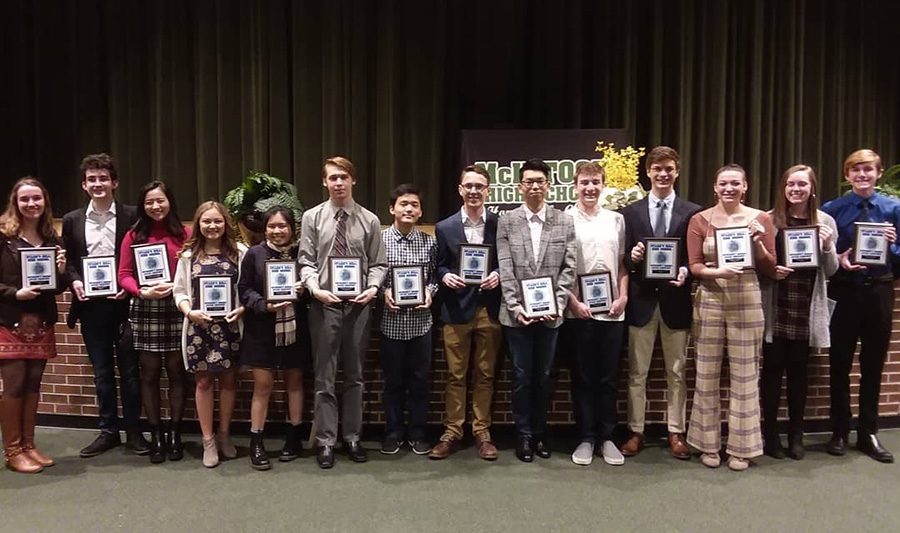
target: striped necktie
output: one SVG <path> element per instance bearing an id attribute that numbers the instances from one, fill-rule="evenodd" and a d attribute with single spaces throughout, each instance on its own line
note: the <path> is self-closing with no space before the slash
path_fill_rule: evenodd
<path id="1" fill-rule="evenodd" d="M 348 213 L 342 209 L 339 209 L 335 216 L 336 226 L 333 248 L 333 254 L 336 256 L 347 256 L 348 250 L 346 236 L 346 220 L 348 216 Z"/>

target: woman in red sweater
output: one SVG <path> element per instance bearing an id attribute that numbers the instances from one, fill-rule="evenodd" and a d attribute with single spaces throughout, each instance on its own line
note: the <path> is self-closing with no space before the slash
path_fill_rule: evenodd
<path id="1" fill-rule="evenodd" d="M 130 303 L 129 321 L 135 350 L 139 353 L 141 372 L 141 392 L 143 409 L 151 426 L 151 463 L 161 463 L 167 458 L 176 462 L 183 457 L 180 427 L 185 401 L 184 377 L 185 373 L 181 352 L 182 317 L 172 299 L 173 281 L 178 255 L 189 233 L 178 219 L 174 194 L 163 182 L 158 180 L 149 183 L 142 188 L 138 198 L 138 219 L 122 240 L 118 278 L 120 286 L 134 297 Z M 139 283 L 139 276 L 136 269 L 134 245 L 165 244 L 169 276 L 163 281 Z M 160 379 L 163 362 L 165 362 L 168 384 L 169 409 L 171 419 L 168 434 L 160 423 Z"/>

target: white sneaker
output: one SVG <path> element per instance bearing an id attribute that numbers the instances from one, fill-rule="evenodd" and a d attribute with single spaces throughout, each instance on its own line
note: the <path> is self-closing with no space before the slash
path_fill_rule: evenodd
<path id="1" fill-rule="evenodd" d="M 626 459 L 612 441 L 607 440 L 602 443 L 601 451 L 605 462 L 610 465 L 623 465 Z"/>
<path id="2" fill-rule="evenodd" d="M 573 463 L 586 466 L 592 464 L 594 449 L 594 444 L 591 442 L 581 442 L 576 448 L 571 457 Z"/>

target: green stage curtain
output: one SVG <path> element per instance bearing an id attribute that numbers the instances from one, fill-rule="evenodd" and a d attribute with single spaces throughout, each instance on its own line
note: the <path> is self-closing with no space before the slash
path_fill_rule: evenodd
<path id="1" fill-rule="evenodd" d="M 775 182 L 787 166 L 804 161 L 820 171 L 823 198 L 837 195 L 843 157 L 858 147 L 874 147 L 889 165 L 900 159 L 900 47 L 897 40 L 900 3 L 893 0 L 616 0 L 305 0 L 6 0 L 0 7 L 0 68 L 7 74 L 0 88 L 0 177 L 6 185 L 25 173 L 39 175 L 51 188 L 57 215 L 84 202 L 76 166 L 83 154 L 108 150 L 120 161 L 121 197 L 131 202 L 141 184 L 159 176 L 177 191 L 180 215 L 187 219 L 200 200 L 220 198 L 251 169 L 261 169 L 294 181 L 306 206 L 323 199 L 319 168 L 324 156 L 344 153 L 358 165 L 357 199 L 387 220 L 389 189 L 401 182 L 417 182 L 424 191 L 425 221 L 433 222 L 457 208 L 460 129 L 521 128 L 627 128 L 637 146 L 674 145 L 683 155 L 680 193 L 704 205 L 711 202 L 711 175 L 718 166 L 736 160 L 750 171 L 750 205 L 770 208 Z"/>

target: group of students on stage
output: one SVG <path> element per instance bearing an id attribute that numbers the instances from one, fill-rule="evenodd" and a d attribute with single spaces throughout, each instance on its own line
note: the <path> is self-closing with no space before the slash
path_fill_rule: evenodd
<path id="1" fill-rule="evenodd" d="M 660 145 L 649 152 L 644 166 L 652 188 L 647 197 L 616 212 L 601 207 L 605 170 L 596 163 L 580 162 L 573 177 L 577 203 L 564 212 L 544 202 L 553 174 L 542 160 L 526 160 L 518 174 L 523 204 L 499 217 L 484 207 L 492 181 L 484 167 L 466 166 L 458 178 L 462 209 L 436 224 L 434 237 L 416 228 L 423 211 L 419 189 L 406 183 L 392 190 L 389 208 L 394 224 L 382 230 L 377 216 L 354 201 L 355 167 L 344 157 L 328 158 L 321 169 L 329 199 L 303 213 L 299 226 L 291 209 L 276 207 L 264 213 L 264 241 L 249 248 L 237 241 L 227 208 L 214 200 L 200 204 L 188 229 L 178 220 L 175 194 L 160 180 L 143 186 L 135 208 L 115 200 L 119 180 L 113 160 L 106 154 L 87 155 L 81 163 L 81 185 L 91 201 L 63 218 L 61 238 L 53 228 L 49 192 L 35 177 L 16 181 L 0 221 L 0 417 L 5 465 L 16 472 L 36 473 L 55 462 L 35 447 L 34 431 L 41 381 L 46 361 L 55 356 L 56 295 L 69 288 L 73 294 L 68 326 L 80 322 L 98 396 L 100 434 L 79 455 L 91 458 L 119 445 L 123 429 L 128 449 L 157 463 L 184 457 L 181 431 L 187 371 L 195 375 L 196 410 L 202 432 L 203 466 L 210 467 L 238 455 L 230 436 L 238 370 L 250 370 L 253 379 L 249 460 L 255 470 L 272 468 L 262 436 L 276 371 L 286 383 L 289 425 L 278 460 L 295 460 L 302 452 L 303 369 L 311 367 L 315 377 L 314 436 L 318 466 L 332 468 L 339 434 L 348 458 L 362 463 L 363 367 L 373 301 L 378 300 L 386 427 L 380 452 L 391 455 L 408 445 L 413 453 L 444 460 L 460 448 L 467 409 L 467 375 L 472 370 L 472 430 L 477 455 L 487 461 L 499 457 L 490 431 L 496 361 L 505 337 L 512 370 L 512 410 L 517 436 L 515 455 L 524 463 L 551 456 L 546 420 L 557 341 L 569 343 L 573 355 L 574 407 L 580 441 L 570 457 L 575 464 L 590 465 L 595 455 L 616 466 L 643 450 L 647 376 L 657 335 L 662 346 L 668 389 L 668 447 L 672 457 L 687 460 L 698 450 L 702 464 L 713 469 L 722 463 L 720 377 L 726 347 L 730 377 L 725 462 L 731 470 L 744 471 L 760 454 L 801 459 L 810 349 L 829 348 L 832 434 L 826 451 L 837 456 L 846 453 L 851 420 L 849 375 L 858 339 L 861 343 L 857 448 L 880 462 L 894 461 L 877 437 L 880 382 L 891 333 L 894 263 L 900 264 L 900 202 L 875 192 L 884 167 L 877 153 L 861 149 L 848 156 L 842 170 L 853 191 L 819 207 L 817 177 L 808 165 L 791 166 L 780 179 L 773 210 L 766 212 L 744 205 L 749 179 L 740 165 L 725 165 L 714 173 L 715 206 L 705 209 L 674 194 L 681 163 L 676 150 Z M 444 432 L 434 445 L 426 439 L 433 324 L 432 302 L 438 306 L 447 365 Z M 23 288 L 22 250 L 54 247 L 59 279 L 55 289 Z M 82 257 L 116 257 L 118 294 L 102 297 L 87 296 Z M 880 230 L 886 245 L 887 264 L 857 264 L 853 250 L 857 223 L 887 223 Z M 814 228 L 818 254 L 814 269 L 789 268 L 783 234 L 790 229 Z M 143 285 L 132 246 L 164 245 L 172 280 Z M 614 444 L 617 376 L 628 327 L 628 439 Z M 672 239 L 677 252 L 672 279 L 647 278 L 648 239 Z M 222 316 L 201 309 L 201 279 L 230 277 L 234 306 Z M 275 300 L 268 292 L 270 260 L 296 264 L 295 299 Z M 719 229 L 748 237 L 751 268 L 723 265 Z M 402 304 L 392 268 L 421 266 L 422 297 L 412 305 Z M 359 271 L 358 289 L 349 298 L 340 296 L 332 259 L 353 259 Z M 599 313 L 582 290 L 584 275 L 608 274 L 609 302 Z M 696 381 L 689 425 L 686 419 L 686 354 L 689 332 L 695 341 Z M 460 251 L 480 248 L 487 265 L 479 279 L 465 279 Z M 777 424 L 783 374 L 787 373 L 788 447 L 782 447 Z M 527 280 L 547 280 L 551 312 L 537 313 Z M 170 421 L 160 420 L 160 376 L 166 368 Z M 338 365 L 343 369 L 340 433 L 335 381 Z M 119 374 L 123 420 L 117 414 L 116 367 Z M 149 443 L 139 427 L 142 410 L 151 429 Z M 214 422 L 215 380 L 219 390 L 219 427 Z"/>

